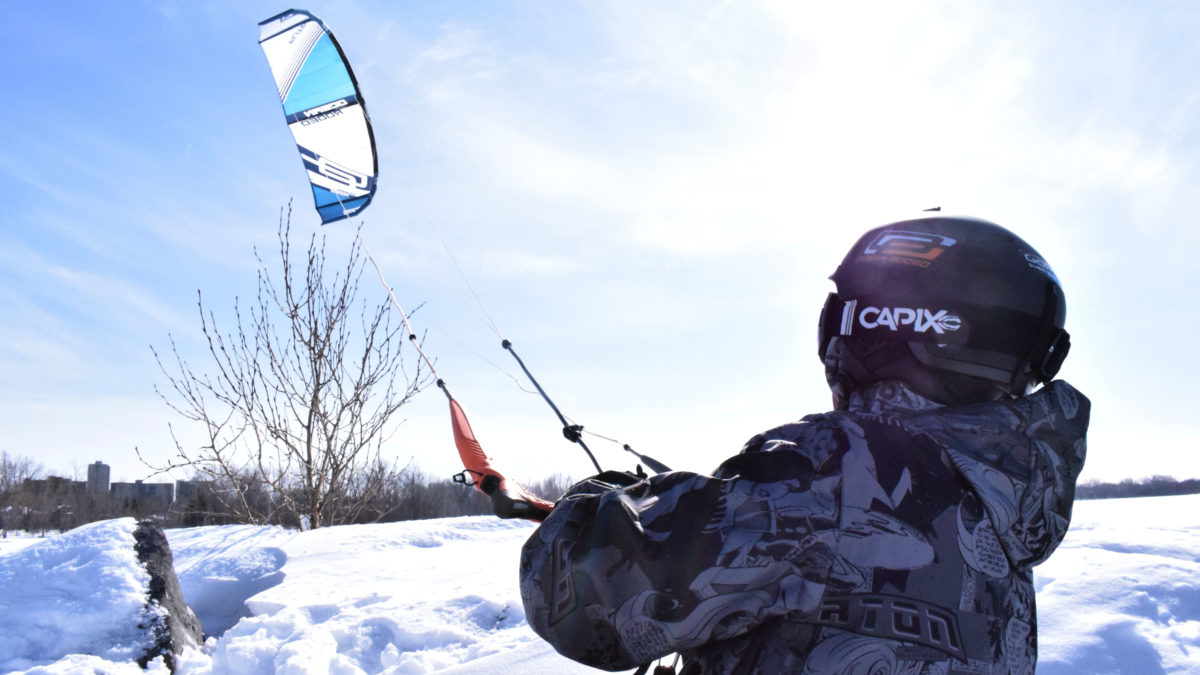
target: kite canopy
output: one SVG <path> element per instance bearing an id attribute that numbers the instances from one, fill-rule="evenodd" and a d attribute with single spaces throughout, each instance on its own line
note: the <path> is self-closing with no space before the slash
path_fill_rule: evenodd
<path id="1" fill-rule="evenodd" d="M 377 162 L 373 132 L 357 82 L 337 41 L 324 24 L 310 13 L 300 10 L 289 10 L 260 23 L 260 43 L 275 79 L 287 122 L 307 170 L 317 210 L 324 224 L 355 215 L 370 203 L 376 188 Z"/>

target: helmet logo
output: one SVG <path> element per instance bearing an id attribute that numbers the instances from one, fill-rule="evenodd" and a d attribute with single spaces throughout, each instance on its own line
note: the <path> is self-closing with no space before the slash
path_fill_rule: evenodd
<path id="1" fill-rule="evenodd" d="M 1044 272 L 1048 276 L 1056 283 L 1058 283 L 1058 278 L 1045 260 L 1041 258 L 1034 253 L 1029 252 L 1025 252 L 1024 257 L 1029 266 L 1034 269 Z"/>
<path id="2" fill-rule="evenodd" d="M 924 333 L 930 330 L 939 335 L 959 330 L 963 324 L 958 316 L 950 314 L 944 309 L 933 311 L 923 308 L 889 307 L 880 308 L 872 306 L 863 309 L 858 318 L 861 326 L 868 329 L 874 329 L 883 326 L 894 332 L 905 326 L 911 327 L 914 333 Z"/>
<path id="3" fill-rule="evenodd" d="M 898 230 L 889 230 L 880 233 L 871 244 L 864 248 L 861 260 L 869 261 L 901 263 L 921 267 L 928 267 L 930 263 L 948 248 L 956 243 L 955 239 L 940 235 Z"/>

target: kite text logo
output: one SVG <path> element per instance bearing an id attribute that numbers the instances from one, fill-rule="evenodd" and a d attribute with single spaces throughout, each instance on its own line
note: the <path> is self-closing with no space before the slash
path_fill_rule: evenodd
<path id="1" fill-rule="evenodd" d="M 334 110 L 305 118 L 300 120 L 301 126 L 306 126 L 327 120 L 340 115 L 344 112 L 340 109 L 334 109 Z"/>
<path id="2" fill-rule="evenodd" d="M 296 117 L 298 117 L 302 126 L 306 126 L 342 114 L 342 108 L 350 104 L 349 98 L 344 98 L 297 113 Z"/>
<path id="3" fill-rule="evenodd" d="M 859 322 L 864 328 L 873 329 L 883 326 L 897 332 L 902 326 L 909 326 L 915 333 L 924 333 L 931 329 L 937 334 L 956 331 L 961 327 L 961 319 L 944 309 L 935 312 L 924 308 L 888 307 L 880 308 L 872 306 L 863 309 L 859 316 Z"/>

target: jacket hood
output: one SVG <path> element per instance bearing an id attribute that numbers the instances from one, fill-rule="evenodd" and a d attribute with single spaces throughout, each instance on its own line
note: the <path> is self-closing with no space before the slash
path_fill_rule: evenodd
<path id="1" fill-rule="evenodd" d="M 1085 460 L 1090 401 L 1066 381 L 1054 381 L 1032 394 L 1012 400 L 990 402 L 958 407 L 928 407 L 903 415 L 901 424 L 910 431 L 924 435 L 945 451 L 956 469 L 978 495 L 1009 560 L 1017 566 L 1038 564 L 1046 559 L 1060 543 L 1069 524 L 1076 480 Z M 895 408 L 921 397 L 910 393 L 909 397 L 875 398 L 874 405 Z"/>

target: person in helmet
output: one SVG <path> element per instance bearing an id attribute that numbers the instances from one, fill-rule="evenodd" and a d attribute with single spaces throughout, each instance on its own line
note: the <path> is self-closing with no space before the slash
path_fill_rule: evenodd
<path id="1" fill-rule="evenodd" d="M 1064 330 L 1065 304 L 1060 284 L 1050 267 L 1033 248 L 1003 227 L 983 220 L 937 216 L 892 224 L 869 231 L 855 245 L 831 278 L 838 288 L 828 299 L 820 323 L 819 355 L 824 361 L 837 408 L 844 409 L 852 392 L 879 380 L 897 379 L 928 400 L 951 406 L 1023 395 L 1055 375 L 1069 350 L 1069 334 Z"/>
<path id="2" fill-rule="evenodd" d="M 710 475 L 674 471 L 635 481 L 608 473 L 579 483 L 564 495 L 522 549 L 520 579 L 526 615 L 534 630 L 568 658 L 606 670 L 633 669 L 673 653 L 682 654 L 687 673 L 1032 673 L 1036 662 L 1036 612 L 1031 568 L 1046 559 L 1061 541 L 1069 523 L 1075 483 L 1084 461 L 1090 402 L 1067 383 L 1053 379 L 1069 349 L 1062 287 L 1046 261 L 1022 239 L 993 222 L 935 214 L 871 229 L 858 240 L 831 278 L 836 285 L 821 314 L 818 345 L 836 408 L 759 434 Z"/>

